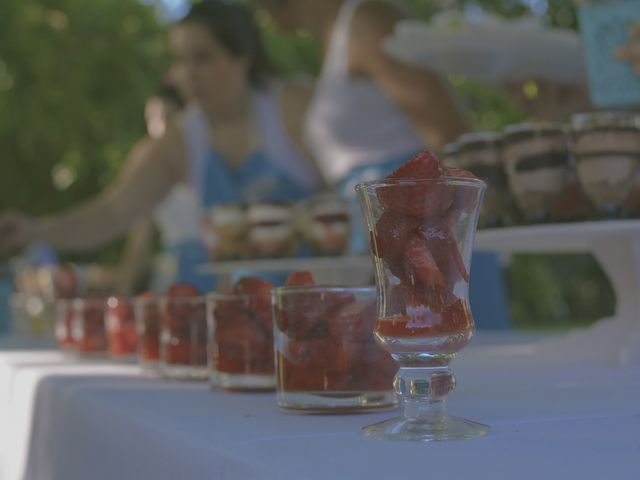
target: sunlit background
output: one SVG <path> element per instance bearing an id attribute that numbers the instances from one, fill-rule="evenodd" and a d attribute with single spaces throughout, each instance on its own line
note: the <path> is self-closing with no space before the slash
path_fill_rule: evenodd
<path id="1" fill-rule="evenodd" d="M 185 13 L 189 3 L 183 0 L 1 0 L 0 10 L 0 152 L 2 173 L 0 177 L 0 209 L 15 208 L 36 215 L 59 211 L 95 194 L 116 175 L 129 149 L 144 133 L 143 108 L 146 98 L 156 90 L 168 65 L 164 35 L 168 25 Z M 547 319 L 545 326 L 559 326 L 569 317 L 585 324 L 612 312 L 613 298 L 610 288 L 594 261 L 586 256 L 516 256 L 508 270 L 512 317 L 516 325 L 534 326 L 542 319 Z M 417 15 L 426 20 L 443 11 L 456 10 L 473 20 L 487 13 L 513 18 L 534 14 L 547 24 L 562 28 L 577 28 L 573 0 L 407 0 Z M 522 121 L 525 117 L 500 89 L 453 74 L 448 80 L 458 92 L 477 130 L 499 130 L 506 124 Z M 277 33 L 265 15 L 259 15 L 268 49 L 282 73 L 302 72 L 313 75 L 319 70 L 318 47 L 307 37 L 285 38 Z M 66 260 L 114 262 L 119 258 L 121 242 L 97 252 L 67 256 Z M 522 86 L 525 98 L 534 99 L 540 94 L 537 82 L 533 78 Z"/>

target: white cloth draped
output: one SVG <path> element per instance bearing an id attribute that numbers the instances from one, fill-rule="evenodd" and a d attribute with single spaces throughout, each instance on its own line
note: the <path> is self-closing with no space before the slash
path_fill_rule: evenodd
<path id="1" fill-rule="evenodd" d="M 640 369 L 562 362 L 559 355 L 543 357 L 531 341 L 515 343 L 512 334 L 499 343 L 482 335 L 453 362 L 459 385 L 448 401 L 450 413 L 492 425 L 489 435 L 481 439 L 430 444 L 378 441 L 361 436 L 360 427 L 389 417 L 399 412 L 336 416 L 314 416 L 283 413 L 277 410 L 274 394 L 237 394 L 210 391 L 206 384 L 167 382 L 141 373 L 136 366 L 72 360 L 52 351 L 0 353 L 0 479 L 63 480 L 214 478 L 219 479 L 324 479 L 457 478 L 527 479 L 554 478 L 581 479 L 610 478 L 633 479 L 640 473 L 640 401 Z"/>

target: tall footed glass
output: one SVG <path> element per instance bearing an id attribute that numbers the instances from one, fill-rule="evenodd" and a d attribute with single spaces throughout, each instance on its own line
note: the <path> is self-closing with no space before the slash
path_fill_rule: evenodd
<path id="1" fill-rule="evenodd" d="M 488 432 L 488 426 L 468 420 L 447 415 L 445 398 L 454 389 L 455 379 L 449 365 L 454 356 L 469 342 L 475 330 L 468 300 L 469 267 L 480 206 L 486 185 L 482 181 L 462 174 L 427 180 L 383 180 L 361 183 L 356 187 L 370 232 L 370 246 L 374 258 L 379 309 L 375 332 L 376 339 L 400 365 L 394 384 L 404 406 L 403 416 L 368 426 L 362 430 L 365 435 L 382 439 L 428 441 L 480 437 Z"/>

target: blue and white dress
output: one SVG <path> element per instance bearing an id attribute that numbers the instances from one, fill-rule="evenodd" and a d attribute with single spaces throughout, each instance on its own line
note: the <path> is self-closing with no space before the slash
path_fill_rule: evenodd
<path id="1" fill-rule="evenodd" d="M 252 99 L 254 114 L 260 133 L 261 143 L 258 149 L 250 154 L 239 167 L 232 169 L 209 143 L 210 133 L 208 123 L 202 111 L 194 106 L 187 107 L 179 122 L 188 157 L 189 173 L 186 184 L 176 185 L 156 216 L 163 238 L 164 248 L 173 258 L 177 267 L 174 282 L 183 282 L 195 284 L 203 292 L 210 291 L 215 285 L 215 277 L 198 273 L 197 268 L 208 261 L 207 253 L 201 238 L 200 222 L 204 211 L 218 204 L 263 201 L 287 202 L 299 200 L 318 190 L 321 182 L 310 163 L 289 140 L 280 116 L 277 91 L 255 92 Z M 181 205 L 171 204 L 179 199 Z"/>

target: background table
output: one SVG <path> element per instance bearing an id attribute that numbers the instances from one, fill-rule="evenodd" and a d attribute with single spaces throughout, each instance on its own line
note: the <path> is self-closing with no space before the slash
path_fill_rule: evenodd
<path id="1" fill-rule="evenodd" d="M 360 436 L 361 427 L 399 412 L 336 416 L 311 416 L 278 412 L 274 394 L 235 394 L 210 391 L 205 384 L 169 382 L 142 374 L 137 366 L 72 360 L 55 351 L 0 352 L 0 479 L 65 480 L 210 478 L 215 479 L 345 479 L 456 478 L 529 479 L 551 478 L 580 479 L 605 478 L 638 479 L 640 468 L 640 367 L 622 369 L 584 361 L 570 363 L 561 353 L 539 356 L 539 346 L 529 338 L 504 334 L 479 335 L 454 363 L 459 386 L 449 399 L 449 412 L 492 425 L 489 435 L 481 439 L 435 443 L 382 442 Z"/>

